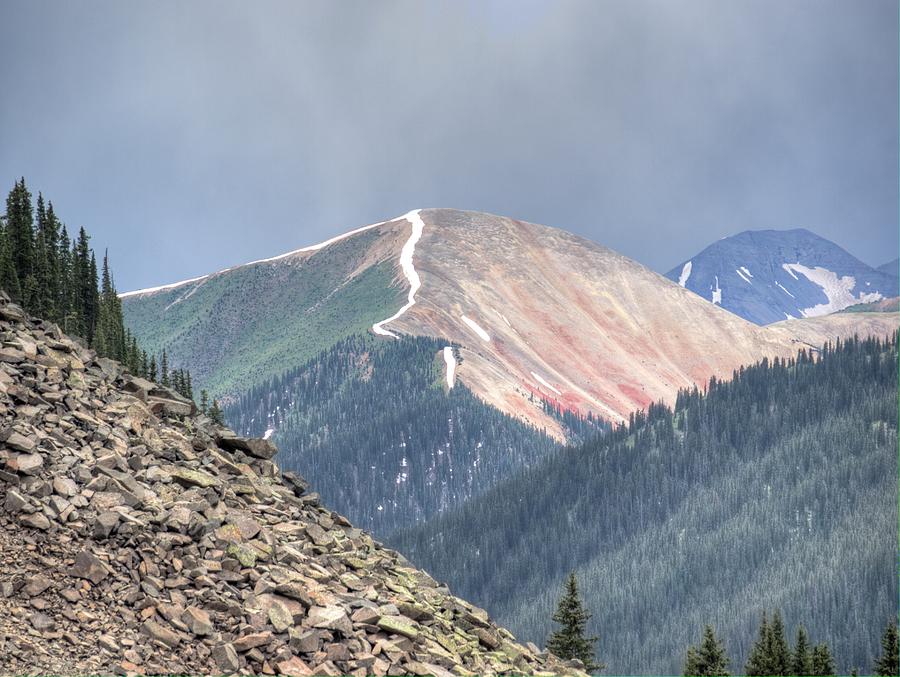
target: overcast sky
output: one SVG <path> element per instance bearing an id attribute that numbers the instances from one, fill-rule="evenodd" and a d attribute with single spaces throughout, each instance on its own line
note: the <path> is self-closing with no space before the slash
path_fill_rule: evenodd
<path id="1" fill-rule="evenodd" d="M 453 207 L 497 213 L 573 230 L 663 272 L 720 237 L 746 229 L 805 227 L 833 240 L 872 265 L 885 262 L 898 252 L 898 6 L 895 0 L 741 0 L 435 2 L 162 2 L 0 0 L 0 179 L 4 193 L 19 175 L 51 199 L 69 227 L 86 226 L 97 249 L 109 248 L 120 291 L 165 283 L 290 250 L 417 207 Z"/>

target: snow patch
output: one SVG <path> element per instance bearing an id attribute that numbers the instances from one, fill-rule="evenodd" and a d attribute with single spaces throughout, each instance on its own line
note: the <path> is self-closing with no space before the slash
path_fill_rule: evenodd
<path id="1" fill-rule="evenodd" d="M 741 266 L 740 269 L 743 273 L 747 275 L 748 277 L 753 278 L 753 276 L 750 272 L 745 266 Z"/>
<path id="2" fill-rule="evenodd" d="M 749 284 L 753 284 L 751 280 L 745 273 L 741 271 L 746 271 L 746 268 L 742 267 L 734 271 L 741 277 L 742 281 L 743 280 Z"/>
<path id="3" fill-rule="evenodd" d="M 560 396 L 562 393 L 548 382 L 540 375 L 533 371 L 530 371 L 531 375 L 541 384 L 547 388 L 548 388 Z"/>
<path id="4" fill-rule="evenodd" d="M 279 255 L 272 257 L 253 261 L 242 265 L 251 265 L 275 261 L 288 257 L 295 254 L 311 251 L 316 251 L 324 248 L 334 243 L 357 234 L 387 223 L 387 221 L 384 221 L 357 228 L 329 239 L 317 244 L 304 247 Z"/>
<path id="5" fill-rule="evenodd" d="M 712 303 L 721 305 L 722 299 L 722 291 L 719 285 L 718 276 L 715 276 L 716 283 L 716 287 L 712 291 Z"/>
<path id="6" fill-rule="evenodd" d="M 448 388 L 452 389 L 454 385 L 455 379 L 456 360 L 451 346 L 446 346 L 443 350 L 443 355 L 446 366 L 446 380 Z"/>
<path id="7" fill-rule="evenodd" d="M 786 312 L 784 312 L 785 317 L 790 320 L 792 319 L 796 319 L 794 316 Z"/>
<path id="8" fill-rule="evenodd" d="M 210 275 L 201 276 L 169 284 L 121 293 L 119 294 L 119 298 L 128 298 L 128 297 L 154 293 L 160 291 L 171 289 L 206 279 Z"/>
<path id="9" fill-rule="evenodd" d="M 681 287 L 685 287 L 688 280 L 691 274 L 692 270 L 692 261 L 689 261 L 684 264 L 683 268 L 679 277 L 678 283 Z"/>
<path id="10" fill-rule="evenodd" d="M 264 434 L 263 439 L 268 440 L 275 431 L 273 431 L 275 430 L 270 428 L 266 430 Z"/>
<path id="11" fill-rule="evenodd" d="M 490 337 L 488 333 L 473 320 L 469 318 L 465 315 L 461 315 L 461 320 L 465 323 L 483 340 L 487 342 L 490 341 Z"/>
<path id="12" fill-rule="evenodd" d="M 777 281 L 776 280 L 776 285 L 783 291 L 792 298 L 795 298 L 795 296 Z"/>
<path id="13" fill-rule="evenodd" d="M 822 267 L 810 268 L 799 263 L 793 264 L 783 264 L 783 268 L 790 273 L 800 273 L 809 280 L 820 287 L 828 299 L 827 303 L 820 304 L 801 310 L 803 317 L 811 317 L 834 313 L 857 303 L 867 303 L 877 301 L 883 297 L 879 292 L 868 293 L 860 292 L 857 298 L 852 293 L 856 283 L 855 277 L 849 275 L 840 277 L 834 272 Z"/>
<path id="14" fill-rule="evenodd" d="M 410 285 L 407 303 L 391 317 L 376 323 L 372 327 L 373 332 L 380 335 L 398 338 L 395 333 L 383 328 L 383 326 L 397 319 L 415 304 L 415 295 L 421 285 L 420 278 L 413 264 L 413 257 L 415 246 L 421 237 L 424 227 L 418 208 L 407 213 L 404 217 L 412 226 L 410 237 L 401 249 L 400 262 L 401 268 Z"/>

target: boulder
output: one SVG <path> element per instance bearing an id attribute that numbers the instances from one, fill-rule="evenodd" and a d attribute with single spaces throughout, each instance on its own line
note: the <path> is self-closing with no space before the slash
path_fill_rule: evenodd
<path id="1" fill-rule="evenodd" d="M 267 460 L 273 458 L 277 452 L 277 448 L 273 443 L 268 440 L 260 438 L 246 438 L 235 435 L 232 433 L 226 432 L 216 436 L 216 443 L 222 448 L 229 451 L 240 450 L 256 458 Z"/>
<path id="2" fill-rule="evenodd" d="M 82 550 L 78 554 L 70 571 L 71 575 L 88 580 L 97 585 L 109 575 L 109 572 L 100 559 L 87 550 Z"/>

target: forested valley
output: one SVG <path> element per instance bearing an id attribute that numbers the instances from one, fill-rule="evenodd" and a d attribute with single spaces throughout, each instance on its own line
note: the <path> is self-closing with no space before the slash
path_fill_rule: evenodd
<path id="1" fill-rule="evenodd" d="M 566 448 L 525 469 L 460 508 L 390 538 L 390 543 L 460 594 L 484 606 L 520 637 L 543 645 L 548 636 L 555 597 L 570 569 L 576 572 L 593 617 L 587 631 L 599 637 L 596 654 L 612 674 L 676 674 L 683 669 L 685 649 L 707 623 L 714 626 L 738 672 L 745 665 L 763 610 L 781 609 L 788 637 L 803 623 L 809 635 L 829 644 L 840 675 L 858 667 L 864 673 L 879 655 L 882 629 L 897 612 L 897 334 L 889 340 L 852 340 L 825 348 L 819 356 L 802 351 L 796 360 L 767 360 L 737 372 L 729 382 L 711 381 L 707 391 L 681 391 L 673 410 L 659 404 L 633 416 L 629 424 L 577 447 Z"/>
<path id="2" fill-rule="evenodd" d="M 224 408 L 226 422 L 243 434 L 261 436 L 274 429 L 282 469 L 299 471 L 323 497 L 325 502 L 381 537 L 459 505 L 520 468 L 527 468 L 560 447 L 553 438 L 484 404 L 459 382 L 451 390 L 446 387 L 441 349 L 447 344 L 430 338 L 407 338 L 387 342 L 368 335 L 356 335 L 341 341 L 306 364 L 253 389 Z M 600 421 L 581 419 L 555 411 L 574 435 L 584 435 L 600 426 Z"/>

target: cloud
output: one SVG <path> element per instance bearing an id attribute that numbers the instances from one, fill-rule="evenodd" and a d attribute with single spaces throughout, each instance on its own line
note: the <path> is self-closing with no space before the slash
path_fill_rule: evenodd
<path id="1" fill-rule="evenodd" d="M 92 2 L 86 3 L 6 2 L 0 10 L 0 76 L 6 86 L 0 114 L 0 179 L 9 184 L 20 174 L 52 198 L 69 225 L 87 225 L 98 245 L 109 246 L 122 289 L 158 284 L 278 253 L 415 207 L 446 206 L 491 211 L 573 230 L 663 271 L 724 235 L 748 228 L 806 226 L 874 264 L 897 255 L 898 122 L 897 7 L 892 1 L 602 2 L 557 2 L 367 3 L 263 2 Z"/>

